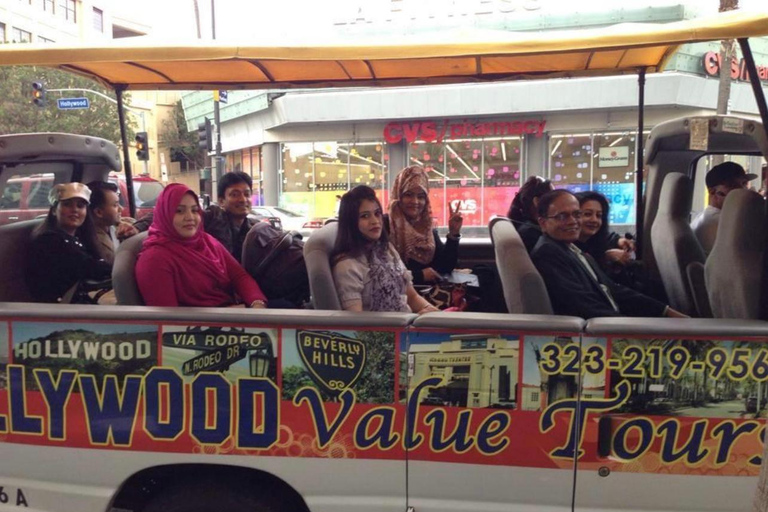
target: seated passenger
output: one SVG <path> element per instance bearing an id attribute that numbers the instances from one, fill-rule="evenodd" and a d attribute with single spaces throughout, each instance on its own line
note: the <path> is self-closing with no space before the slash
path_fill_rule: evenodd
<path id="1" fill-rule="evenodd" d="M 185 185 L 175 183 L 166 186 L 159 196 L 154 211 L 154 218 L 147 237 L 139 254 L 135 272 L 139 289 L 146 304 L 152 306 L 230 306 L 242 303 L 253 308 L 265 308 L 266 298 L 255 281 L 217 240 L 203 231 L 201 212 L 197 195 Z"/>
<path id="2" fill-rule="evenodd" d="M 558 190 L 543 195 L 539 202 L 539 224 L 543 233 L 533 251 L 531 257 L 546 285 L 555 314 L 577 316 L 585 319 L 610 316 L 627 316 L 652 317 L 656 316 L 685 317 L 683 314 L 653 299 L 631 289 L 615 283 L 605 274 L 591 257 L 574 245 L 579 239 L 582 215 L 578 200 L 570 191 Z"/>
<path id="3" fill-rule="evenodd" d="M 438 310 L 415 291 L 412 285 L 410 272 L 406 268 L 394 247 L 390 244 L 385 230 L 382 209 L 373 189 L 366 186 L 358 186 L 343 195 L 340 206 L 337 238 L 331 257 L 331 262 L 334 280 L 342 308 L 351 311 L 379 311 L 424 313 Z"/>
<path id="4" fill-rule="evenodd" d="M 100 258 L 98 254 L 95 230 L 88 208 L 91 192 L 86 185 L 79 183 L 56 184 L 49 193 L 49 201 L 52 205 L 44 222 L 35 230 L 30 246 L 25 276 L 31 293 L 35 301 L 53 303 L 65 301 L 70 302 L 76 284 L 83 279 L 108 279 L 111 274 L 111 265 Z"/>
<path id="5" fill-rule="evenodd" d="M 727 161 L 713 167 L 707 174 L 705 180 L 708 191 L 708 206 L 691 222 L 691 226 L 704 251 L 708 255 L 713 248 L 718 229 L 720 212 L 723 206 L 725 199 L 730 191 L 741 188 L 747 188 L 749 181 L 757 178 L 756 174 L 747 174 L 742 166 L 734 162 Z"/>
<path id="6" fill-rule="evenodd" d="M 507 216 L 512 221 L 524 244 L 529 254 L 530 254 L 537 242 L 541 234 L 537 219 L 537 208 L 540 197 L 555 189 L 550 181 L 538 176 L 530 176 L 522 186 L 514 198 L 510 206 Z"/>
<path id="7" fill-rule="evenodd" d="M 257 220 L 247 217 L 251 210 L 252 179 L 248 174 L 238 171 L 224 173 L 217 184 L 218 204 L 212 204 L 202 213 L 206 232 L 218 240 L 237 261 L 241 262 L 243 245 L 246 235 Z M 152 222 L 153 214 L 150 214 L 138 220 L 135 226 L 139 231 L 146 231 Z"/>
<path id="8" fill-rule="evenodd" d="M 610 205 L 604 195 L 593 191 L 576 193 L 582 213 L 581 233 L 575 245 L 596 260 L 603 270 L 610 274 L 616 266 L 625 267 L 633 261 L 635 246 L 634 241 L 609 230 L 608 218 Z"/>
<path id="9" fill-rule="evenodd" d="M 413 283 L 417 285 L 438 282 L 443 274 L 450 274 L 457 265 L 459 240 L 463 219 L 456 206 L 455 211 L 449 207 L 450 218 L 448 222 L 449 232 L 444 245 L 437 231 L 433 226 L 427 174 L 421 166 L 411 166 L 402 170 L 394 181 L 386 228 L 394 246 L 401 258 L 413 275 Z"/>
<path id="10" fill-rule="evenodd" d="M 113 265 L 115 252 L 119 245 L 120 241 L 138 233 L 132 224 L 133 219 L 121 217 L 122 207 L 119 202 L 118 187 L 115 183 L 96 181 L 87 184 L 92 193 L 89 206 L 89 213 L 95 226 L 98 243 L 97 248 L 102 259 Z"/>

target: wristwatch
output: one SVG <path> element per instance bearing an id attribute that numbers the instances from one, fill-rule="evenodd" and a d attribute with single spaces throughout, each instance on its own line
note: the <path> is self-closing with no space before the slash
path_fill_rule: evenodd
<path id="1" fill-rule="evenodd" d="M 447 238 L 457 240 L 461 238 L 461 234 L 460 233 L 455 235 L 448 234 L 447 237 Z"/>

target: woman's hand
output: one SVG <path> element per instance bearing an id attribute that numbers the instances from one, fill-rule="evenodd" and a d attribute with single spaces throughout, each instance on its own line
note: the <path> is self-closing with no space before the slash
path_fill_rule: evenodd
<path id="1" fill-rule="evenodd" d="M 628 252 L 635 252 L 635 241 L 632 239 L 621 237 L 618 241 L 618 248 L 624 250 Z"/>
<path id="2" fill-rule="evenodd" d="M 463 217 L 459 211 L 460 205 L 460 201 L 457 201 L 455 210 L 451 207 L 449 202 L 448 206 L 450 217 L 448 223 L 449 232 L 449 236 L 456 237 L 460 235 L 460 231 L 462 227 L 463 223 Z"/>
<path id="3" fill-rule="evenodd" d="M 439 273 L 432 268 L 428 267 L 422 270 L 423 280 L 426 282 L 432 283 L 440 281 L 442 277 Z"/>
<path id="4" fill-rule="evenodd" d="M 437 312 L 441 311 L 438 308 L 431 304 L 428 304 L 425 306 L 420 310 L 416 312 L 419 315 L 431 312 Z"/>
<path id="5" fill-rule="evenodd" d="M 250 309 L 262 309 L 266 308 L 266 302 L 263 300 L 256 299 L 258 300 L 254 300 L 250 305 Z"/>
<path id="6" fill-rule="evenodd" d="M 605 252 L 605 256 L 608 261 L 613 263 L 617 263 L 623 266 L 627 265 L 632 261 L 632 257 L 631 252 L 623 249 L 610 249 Z"/>
<path id="7" fill-rule="evenodd" d="M 682 313 L 670 307 L 668 307 L 665 313 L 665 316 L 671 318 L 690 318 L 689 316 Z"/>

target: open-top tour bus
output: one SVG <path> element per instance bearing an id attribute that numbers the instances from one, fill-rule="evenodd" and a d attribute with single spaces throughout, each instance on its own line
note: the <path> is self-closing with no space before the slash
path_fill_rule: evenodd
<path id="1" fill-rule="evenodd" d="M 423 315 L 338 312 L 326 252 L 336 229 L 332 223 L 313 234 L 305 248 L 316 311 L 144 307 L 136 290 L 131 267 L 143 238 L 135 237 L 119 248 L 113 278 L 119 306 L 42 305 L 24 302 L 24 246 L 35 219 L 0 228 L 0 510 L 79 511 L 389 511 L 749 510 L 763 454 L 765 422 L 760 416 L 768 397 L 768 328 L 765 305 L 766 206 L 754 193 L 735 191 L 728 198 L 720 221 L 730 229 L 705 261 L 691 249 L 686 228 L 694 180 L 702 180 L 701 159 L 710 153 L 768 155 L 766 102 L 759 85 L 754 86 L 762 121 L 732 117 L 688 118 L 661 124 L 652 131 L 646 152 L 647 182 L 639 162 L 638 188 L 645 182 L 645 213 L 637 216 L 643 259 L 663 284 L 672 303 L 698 319 L 584 319 L 551 315 L 547 296 L 510 222 L 492 222 L 493 247 L 472 246 L 474 259 L 497 260 L 510 314 L 435 313 Z M 28 45 L 0 47 L 0 65 L 50 65 L 95 78 L 120 93 L 129 89 L 262 88 L 377 86 L 640 73 L 640 134 L 644 72 L 660 71 L 679 43 L 738 37 L 754 84 L 759 84 L 746 37 L 768 35 L 768 15 L 737 12 L 710 18 L 657 25 L 632 24 L 580 31 L 536 33 L 463 33 L 372 41 L 159 47 L 121 43 L 101 48 L 68 48 Z M 120 165 L 116 146 L 103 140 L 63 134 L 0 136 L 0 193 L 9 177 L 51 171 L 57 182 L 102 178 Z M 123 134 L 126 175 L 131 176 Z"/>

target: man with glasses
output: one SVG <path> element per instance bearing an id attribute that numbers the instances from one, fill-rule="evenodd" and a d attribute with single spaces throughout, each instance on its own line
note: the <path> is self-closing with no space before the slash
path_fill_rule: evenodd
<path id="1" fill-rule="evenodd" d="M 540 198 L 538 208 L 538 221 L 543 234 L 532 251 L 532 260 L 544 280 L 554 312 L 561 315 L 570 315 L 584 318 L 620 316 L 651 317 L 684 317 L 686 316 L 656 300 L 631 289 L 615 283 L 604 273 L 593 259 L 574 245 L 579 238 L 582 214 L 578 200 L 571 192 L 562 189 L 549 192 Z"/>
<path id="2" fill-rule="evenodd" d="M 711 251 L 717 235 L 720 213 L 726 197 L 733 190 L 748 187 L 749 182 L 757 178 L 756 174 L 747 174 L 742 166 L 734 162 L 727 161 L 715 166 L 706 174 L 705 182 L 708 190 L 709 206 L 692 221 L 691 227 L 707 256 Z"/>

